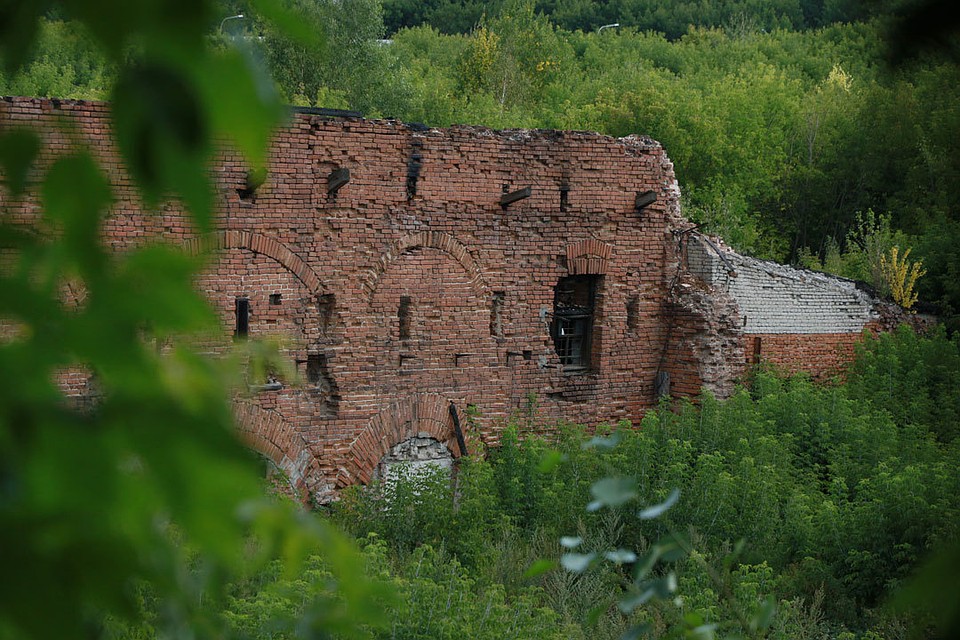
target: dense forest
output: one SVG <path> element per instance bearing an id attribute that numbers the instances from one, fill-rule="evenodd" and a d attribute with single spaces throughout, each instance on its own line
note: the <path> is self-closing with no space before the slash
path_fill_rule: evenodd
<path id="1" fill-rule="evenodd" d="M 250 343 L 225 362 L 212 363 L 184 349 L 163 355 L 157 344 L 210 325 L 212 316 L 190 283 L 198 264 L 173 251 L 147 246 L 107 259 L 98 244 L 96 227 L 110 205 L 110 186 L 96 160 L 80 148 L 39 169 L 40 139 L 22 130 L 0 130 L 4 198 L 19 198 L 30 180 L 39 180 L 44 223 L 61 230 L 46 243 L 7 224 L 0 208 L 0 315 L 21 329 L 0 344 L 0 537 L 6 580 L 0 581 L 0 638 L 92 637 L 383 638 L 844 638 L 956 637 L 960 622 L 956 580 L 960 508 L 960 73 L 947 15 L 913 32 L 903 27 L 944 2 L 828 0 L 583 1 L 234 0 L 0 2 L 0 93 L 112 100 L 120 150 L 149 207 L 171 192 L 183 198 L 202 229 L 213 215 L 203 169 L 216 141 L 231 140 L 256 166 L 285 103 L 349 109 L 437 126 L 454 123 L 595 130 L 614 135 L 645 134 L 662 141 L 676 166 L 686 215 L 743 251 L 862 279 L 902 303 L 913 264 L 920 307 L 939 312 L 946 325 L 923 337 L 906 328 L 865 341 L 845 377 L 824 387 L 759 368 L 734 398 L 662 405 L 636 425 L 557 425 L 551 442 L 520 437 L 527 426 L 540 426 L 535 397 L 508 425 L 499 447 L 461 462 L 454 481 L 436 474 L 353 490 L 325 513 L 306 513 L 278 496 L 265 498 L 248 455 L 234 440 L 225 399 L 243 385 L 234 365 L 273 366 L 269 353 Z M 53 383 L 57 370 L 80 363 L 96 372 L 101 397 L 95 409 L 68 406 Z M 59 294 L 64 282 L 78 281 L 88 289 L 88 304 L 65 310 Z"/>

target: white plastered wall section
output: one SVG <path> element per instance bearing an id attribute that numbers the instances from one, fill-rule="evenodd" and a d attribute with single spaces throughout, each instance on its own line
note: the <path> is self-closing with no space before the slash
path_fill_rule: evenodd
<path id="1" fill-rule="evenodd" d="M 687 245 L 687 264 L 690 272 L 714 288 L 727 292 L 739 306 L 743 332 L 750 334 L 775 334 L 860 333 L 867 323 L 878 317 L 875 307 L 877 300 L 857 287 L 853 281 L 740 255 L 712 239 L 713 248 L 700 236 L 692 234 Z"/>

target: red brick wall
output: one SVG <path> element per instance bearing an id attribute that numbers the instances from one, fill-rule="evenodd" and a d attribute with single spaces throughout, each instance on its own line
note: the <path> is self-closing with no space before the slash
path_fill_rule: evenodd
<path id="1" fill-rule="evenodd" d="M 295 491 L 323 500 L 344 484 L 367 479 L 380 458 L 401 439 L 422 434 L 452 444 L 451 401 L 462 419 L 468 443 L 495 443 L 504 424 L 537 408 L 528 428 L 545 433 L 560 420 L 590 424 L 638 418 L 653 404 L 656 371 L 669 370 L 673 392 L 690 395 L 711 381 L 700 366 L 713 335 L 729 333 L 728 321 L 706 306 L 682 304 L 683 292 L 669 292 L 679 269 L 675 229 L 688 225 L 680 216 L 674 171 L 659 144 L 644 138 L 615 139 L 584 132 L 502 131 L 460 126 L 444 130 L 413 129 L 400 123 L 297 114 L 275 135 L 267 179 L 251 198 L 241 198 L 248 166 L 232 152 L 222 151 L 210 169 L 217 188 L 217 234 L 198 239 L 176 201 L 166 202 L 159 213 L 146 215 L 110 139 L 108 108 L 100 103 L 9 98 L 0 100 L 0 123 L 43 128 L 53 155 L 70 149 L 57 122 L 69 122 L 107 168 L 117 198 L 104 227 L 104 241 L 118 252 L 154 238 L 195 250 L 211 245 L 219 258 L 196 280 L 221 317 L 221 334 L 203 347 L 217 353 L 230 343 L 235 323 L 235 299 L 250 299 L 250 338 L 285 336 L 281 354 L 301 376 L 276 390 L 262 390 L 236 406 L 245 439 L 287 473 Z M 590 372 L 579 375 L 564 374 L 549 333 L 556 283 L 569 275 L 598 275 Z M 765 358 L 781 348 L 784 359 L 812 360 L 799 336 L 764 349 Z M 11 217 L 25 226 L 37 227 L 38 204 L 29 199 L 9 204 Z M 338 168 L 350 169 L 350 181 L 333 195 L 327 193 L 327 175 Z M 655 191 L 658 201 L 637 213 L 633 208 L 637 192 Z M 708 357 L 742 364 L 745 356 L 724 346 Z M 532 196 L 502 207 L 501 195 L 530 186 Z M 85 382 L 74 374 L 70 380 L 78 390 Z M 406 317 L 401 338 L 401 303 Z"/>
<path id="2" fill-rule="evenodd" d="M 744 334 L 743 339 L 746 364 L 764 363 L 772 366 L 776 369 L 791 373 L 805 373 L 815 380 L 823 381 L 842 374 L 845 366 L 853 358 L 855 345 L 861 341 L 861 333 L 829 333 L 825 334 Z"/>

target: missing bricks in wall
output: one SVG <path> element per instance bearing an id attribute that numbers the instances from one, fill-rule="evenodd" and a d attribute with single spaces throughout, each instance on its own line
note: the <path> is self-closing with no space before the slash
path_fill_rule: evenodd
<path id="1" fill-rule="evenodd" d="M 399 332 L 399 338 L 402 340 L 408 340 L 411 336 L 411 314 L 412 298 L 409 296 L 401 296 L 398 308 Z"/>
<path id="2" fill-rule="evenodd" d="M 654 387 L 654 392 L 655 398 L 659 400 L 665 398 L 669 398 L 671 393 L 670 386 L 670 375 L 668 371 L 660 370 L 655 374 Z"/>
<path id="3" fill-rule="evenodd" d="M 322 294 L 317 297 L 317 304 L 320 322 L 320 330 L 323 335 L 329 335 L 333 326 L 335 306 L 335 296 L 332 294 Z"/>
<path id="4" fill-rule="evenodd" d="M 249 170 L 245 176 L 244 186 L 236 190 L 241 202 L 247 204 L 253 204 L 255 201 L 256 190 L 266 181 L 266 170 Z"/>
<path id="5" fill-rule="evenodd" d="M 322 406 L 326 415 L 335 415 L 337 410 L 340 398 L 338 387 L 329 369 L 329 363 L 326 354 L 320 353 L 307 354 L 305 374 L 311 393 L 321 399 Z"/>
<path id="6" fill-rule="evenodd" d="M 330 173 L 327 178 L 327 191 L 331 199 L 335 199 L 338 191 L 350 181 L 351 174 L 348 168 L 344 167 L 340 167 Z"/>
<path id="7" fill-rule="evenodd" d="M 269 295 L 269 304 L 272 306 L 277 306 L 281 305 L 282 301 L 282 294 L 278 293 L 274 293 Z"/>
<path id="8" fill-rule="evenodd" d="M 634 295 L 630 297 L 627 303 L 626 308 L 627 318 L 626 322 L 628 331 L 635 334 L 639 324 L 639 296 Z"/>
<path id="9" fill-rule="evenodd" d="M 505 292 L 501 291 L 495 291 L 493 295 L 491 307 L 490 326 L 490 335 L 496 337 L 503 337 L 503 328 L 502 313 L 505 297 Z"/>
<path id="10" fill-rule="evenodd" d="M 422 141 L 418 139 L 411 140 L 410 152 L 407 163 L 407 177 L 406 181 L 407 199 L 411 200 L 417 195 L 417 186 L 422 167 Z"/>
<path id="11" fill-rule="evenodd" d="M 324 354 L 308 354 L 306 364 L 306 373 L 307 381 L 310 385 L 317 386 L 321 386 L 325 378 L 325 371 L 326 359 Z"/>
<path id="12" fill-rule="evenodd" d="M 644 192 L 638 193 L 635 199 L 635 211 L 640 212 L 646 207 L 656 202 L 657 198 L 656 193 L 652 189 Z"/>
<path id="13" fill-rule="evenodd" d="M 570 189 L 568 185 L 561 185 L 559 192 L 559 198 L 560 196 L 559 204 L 561 212 L 567 212 L 569 207 L 569 197 Z"/>

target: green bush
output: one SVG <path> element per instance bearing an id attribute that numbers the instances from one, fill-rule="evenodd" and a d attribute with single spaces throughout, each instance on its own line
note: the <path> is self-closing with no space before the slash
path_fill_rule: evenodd
<path id="1" fill-rule="evenodd" d="M 909 327 L 903 324 L 897 331 L 866 337 L 858 352 L 847 382 L 850 396 L 870 403 L 889 412 L 899 427 L 916 426 L 927 430 L 944 442 L 952 442 L 960 432 L 960 333 L 949 340 L 942 326 L 927 336 L 919 336 Z"/>

